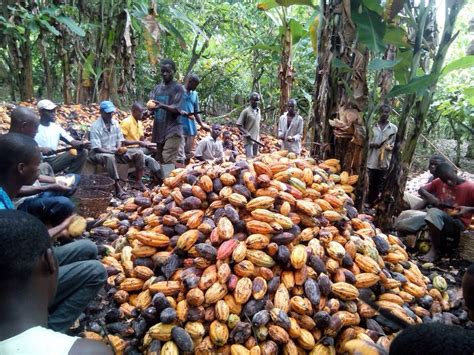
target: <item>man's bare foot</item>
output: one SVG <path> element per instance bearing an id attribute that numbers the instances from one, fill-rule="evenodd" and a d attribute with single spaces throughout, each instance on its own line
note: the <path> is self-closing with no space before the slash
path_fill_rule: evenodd
<path id="1" fill-rule="evenodd" d="M 136 181 L 135 188 L 138 190 L 143 192 L 147 190 L 147 187 L 142 183 L 144 182 L 139 181 L 137 183 Z"/>
<path id="2" fill-rule="evenodd" d="M 419 258 L 421 261 L 428 262 L 433 262 L 439 259 L 439 255 L 435 249 L 436 248 L 431 247 L 431 249 L 424 255 Z"/>
<path id="3" fill-rule="evenodd" d="M 116 194 L 115 194 L 118 199 L 123 199 L 128 196 L 127 195 L 118 181 L 115 184 L 115 190 Z"/>

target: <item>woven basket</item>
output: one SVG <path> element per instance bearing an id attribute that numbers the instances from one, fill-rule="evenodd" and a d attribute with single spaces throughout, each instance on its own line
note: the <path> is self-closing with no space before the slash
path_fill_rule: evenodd
<path id="1" fill-rule="evenodd" d="M 461 235 L 459 245 L 459 252 L 462 259 L 472 262 L 474 262 L 474 230 L 465 230 Z"/>
<path id="2" fill-rule="evenodd" d="M 93 174 L 95 175 L 82 175 L 79 184 L 79 188 L 83 190 L 99 190 L 107 192 L 113 192 L 114 184 L 114 180 L 108 176 Z"/>
<path id="3" fill-rule="evenodd" d="M 81 216 L 88 217 L 97 218 L 100 214 L 104 213 L 109 205 L 112 198 L 112 194 L 106 191 L 85 189 L 80 188 L 76 192 L 72 197 L 72 199 L 76 205 L 77 211 Z"/>

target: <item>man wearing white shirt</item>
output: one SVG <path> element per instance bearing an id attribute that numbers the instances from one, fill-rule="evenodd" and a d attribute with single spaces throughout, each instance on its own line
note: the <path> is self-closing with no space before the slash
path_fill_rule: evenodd
<path id="1" fill-rule="evenodd" d="M 54 173 L 64 171 L 67 173 L 80 173 L 88 155 L 87 148 L 91 145 L 87 142 L 83 142 L 73 139 L 69 133 L 64 130 L 61 126 L 55 123 L 57 105 L 49 100 L 40 100 L 37 106 L 40 116 L 40 124 L 35 139 L 39 146 L 45 162 L 49 163 L 53 169 Z M 61 140 L 77 150 L 77 154 L 71 154 L 71 152 L 67 152 L 60 154 L 55 153 Z"/>

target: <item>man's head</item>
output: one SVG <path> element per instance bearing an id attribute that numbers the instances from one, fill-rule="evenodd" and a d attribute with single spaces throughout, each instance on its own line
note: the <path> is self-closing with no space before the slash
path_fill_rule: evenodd
<path id="1" fill-rule="evenodd" d="M 186 83 L 185 85 L 187 90 L 190 91 L 195 91 L 198 86 L 200 82 L 200 80 L 198 76 L 196 74 L 192 73 L 188 75 L 186 79 Z"/>
<path id="2" fill-rule="evenodd" d="M 33 110 L 22 106 L 17 106 L 11 113 L 11 123 L 9 132 L 23 134 L 33 138 L 36 136 L 39 124 L 39 120 Z"/>
<path id="3" fill-rule="evenodd" d="M 58 270 L 57 262 L 52 249 L 48 230 L 41 221 L 29 214 L 16 210 L 0 210 L 0 280 L 3 289 L 9 291 L 10 295 L 22 297 L 29 297 L 33 301 L 45 300 L 49 304 L 53 301 L 56 293 Z M 47 312 L 46 306 L 43 312 Z"/>
<path id="4" fill-rule="evenodd" d="M 45 122 L 54 122 L 56 117 L 56 111 L 57 105 L 52 102 L 53 101 L 47 100 L 40 100 L 37 105 L 41 120 Z"/>
<path id="5" fill-rule="evenodd" d="M 429 161 L 429 165 L 428 167 L 431 174 L 436 178 L 438 176 L 434 175 L 436 174 L 436 167 L 440 164 L 446 162 L 446 160 L 444 157 L 440 156 L 432 156 Z"/>
<path id="6" fill-rule="evenodd" d="M 253 109 L 259 108 L 258 107 L 258 106 L 260 99 L 260 95 L 258 93 L 254 92 L 255 93 L 250 94 L 249 99 L 250 104 Z"/>
<path id="7" fill-rule="evenodd" d="M 288 110 L 288 114 L 290 114 L 290 116 L 294 116 L 296 113 L 297 103 L 295 99 L 290 99 L 287 104 Z"/>
<path id="8" fill-rule="evenodd" d="M 450 186 L 456 186 L 459 180 L 455 168 L 450 164 L 446 162 L 445 162 L 438 164 L 435 171 L 435 175 L 445 183 Z"/>
<path id="9" fill-rule="evenodd" d="M 221 126 L 218 124 L 213 124 L 211 128 L 211 136 L 215 141 L 221 134 Z"/>
<path id="10" fill-rule="evenodd" d="M 227 130 L 223 132 L 223 140 L 229 140 L 231 139 L 231 135 L 230 131 L 227 131 Z"/>
<path id="11" fill-rule="evenodd" d="M 9 133 L 0 137 L 0 179 L 13 179 L 19 186 L 32 184 L 39 178 L 39 166 L 41 159 L 40 151 L 34 139 L 25 135 L 17 133 Z"/>
<path id="12" fill-rule="evenodd" d="M 468 309 L 468 314 L 471 321 L 474 321 L 474 264 L 471 264 L 467 269 L 463 277 L 462 282 L 462 290 L 466 308 Z"/>
<path id="13" fill-rule="evenodd" d="M 384 122 L 388 121 L 389 116 L 391 111 L 391 107 L 389 104 L 385 103 L 380 106 L 380 121 Z"/>
<path id="14" fill-rule="evenodd" d="M 131 110 L 132 116 L 137 120 L 142 120 L 145 109 L 145 107 L 141 103 L 136 101 L 136 102 L 133 103 Z"/>
<path id="15" fill-rule="evenodd" d="M 102 101 L 100 104 L 99 109 L 100 107 L 100 113 L 102 118 L 106 123 L 110 123 L 114 112 L 116 111 L 115 105 L 110 101 Z"/>
<path id="16" fill-rule="evenodd" d="M 173 60 L 169 59 L 165 59 L 160 62 L 160 70 L 162 78 L 165 84 L 170 83 L 173 79 L 174 75 L 176 71 L 176 66 Z"/>
<path id="17" fill-rule="evenodd" d="M 458 326 L 447 325 L 436 322 L 413 325 L 407 328 L 397 335 L 391 344 L 389 354 L 392 355 L 417 355 L 421 354 L 425 355 L 450 354 L 472 354 L 474 346 L 474 339 L 471 331 Z"/>

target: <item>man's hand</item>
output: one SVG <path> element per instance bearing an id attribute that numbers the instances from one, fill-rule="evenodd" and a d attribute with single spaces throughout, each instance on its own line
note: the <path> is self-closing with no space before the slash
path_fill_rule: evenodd
<path id="1" fill-rule="evenodd" d="M 202 128 L 203 129 L 208 132 L 212 131 L 211 130 L 211 127 L 205 123 L 203 122 L 201 126 Z"/>
<path id="2" fill-rule="evenodd" d="M 67 186 L 61 183 L 54 183 L 56 184 L 51 184 L 46 186 L 47 191 L 57 192 L 62 193 L 68 193 L 71 191 L 70 187 Z"/>
<path id="3" fill-rule="evenodd" d="M 292 136 L 288 137 L 287 136 L 287 141 L 290 142 L 294 142 L 295 140 L 296 139 Z"/>
<path id="4" fill-rule="evenodd" d="M 50 155 L 55 154 L 55 150 L 51 148 L 47 147 L 42 147 L 41 146 L 40 151 L 43 155 Z"/>
<path id="5" fill-rule="evenodd" d="M 68 239 L 70 238 L 66 232 L 66 231 L 69 226 L 72 222 L 73 218 L 77 215 L 74 214 L 69 217 L 65 219 L 62 223 L 48 230 L 49 234 L 52 239 L 56 239 L 60 237 L 64 237 Z"/>
<path id="6" fill-rule="evenodd" d="M 81 148 L 90 150 L 91 148 L 91 143 L 87 141 L 84 141 L 83 143 L 82 141 Z"/>
<path id="7" fill-rule="evenodd" d="M 371 143 L 369 146 L 369 148 L 373 148 L 378 149 L 382 146 L 381 145 L 376 143 Z"/>
<path id="8" fill-rule="evenodd" d="M 460 206 L 456 212 L 451 216 L 456 217 L 461 217 L 468 214 L 473 212 L 474 208 L 472 207 Z"/>

